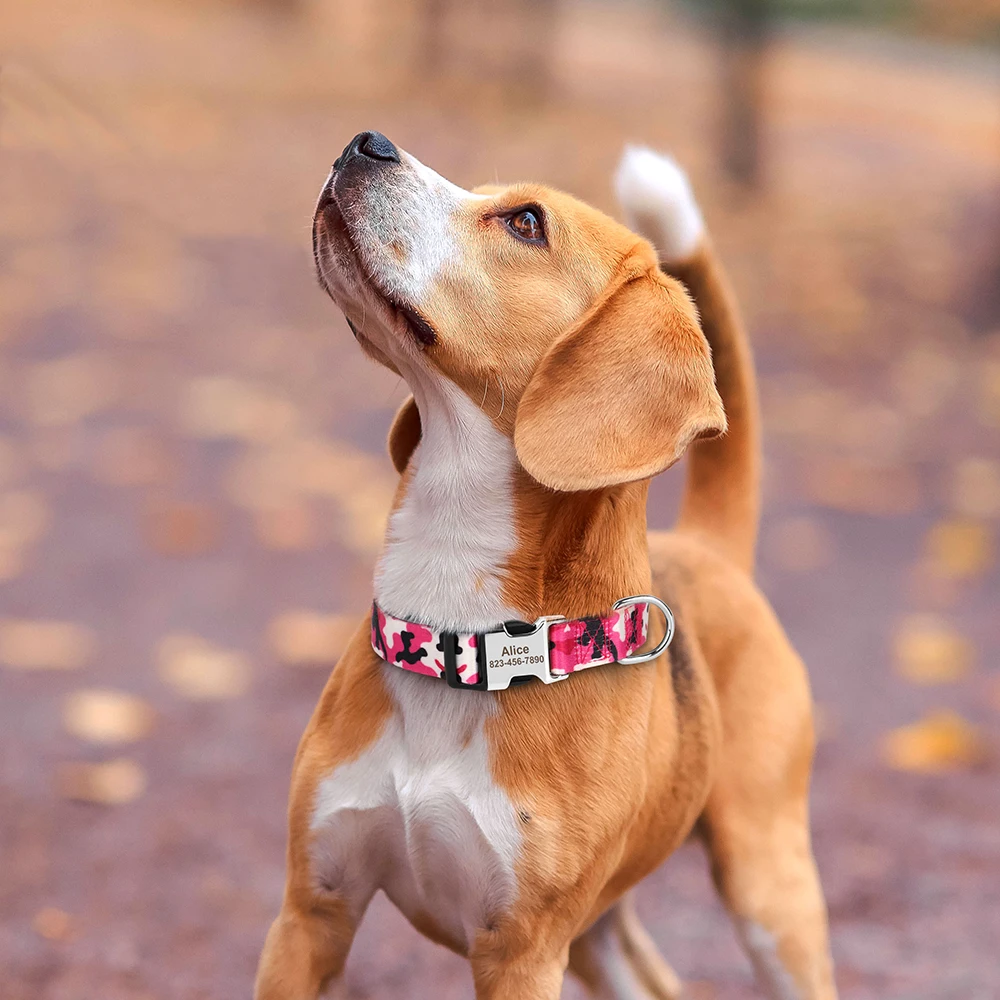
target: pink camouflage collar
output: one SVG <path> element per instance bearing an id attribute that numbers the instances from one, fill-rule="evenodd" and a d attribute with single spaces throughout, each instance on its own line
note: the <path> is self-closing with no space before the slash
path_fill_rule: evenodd
<path id="1" fill-rule="evenodd" d="M 513 682 L 536 677 L 547 684 L 566 679 L 572 672 L 604 664 L 646 662 L 660 655 L 673 638 L 674 622 L 669 608 L 655 597 L 645 595 L 619 600 L 608 614 L 568 620 L 560 616 L 542 617 L 535 622 L 509 621 L 494 630 L 478 633 L 460 633 L 444 631 L 388 615 L 373 601 L 370 643 L 379 657 L 390 664 L 412 672 L 445 679 L 451 687 L 475 690 L 503 690 Z M 657 606 L 666 619 L 666 633 L 660 643 L 648 653 L 635 653 L 646 643 L 650 605 Z"/>

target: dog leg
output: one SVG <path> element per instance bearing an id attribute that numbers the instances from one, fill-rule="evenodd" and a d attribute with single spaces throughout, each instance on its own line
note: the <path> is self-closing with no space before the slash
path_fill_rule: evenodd
<path id="1" fill-rule="evenodd" d="M 486 953 L 470 955 L 476 1000 L 560 1000 L 567 959 L 566 949 L 560 955 L 529 953 L 511 956 L 501 947 Z"/>
<path id="2" fill-rule="evenodd" d="M 725 750 L 719 776 L 700 822 L 709 849 L 715 883 L 731 915 L 760 984 L 771 1000 L 837 1000 L 829 950 L 826 908 L 811 848 L 808 821 L 807 791 L 812 739 L 808 719 L 799 727 L 786 718 L 784 727 L 769 730 L 770 740 L 735 739 Z"/>
<path id="3" fill-rule="evenodd" d="M 660 955 L 651 939 L 639 921 L 630 899 L 626 897 L 618 902 L 571 945 L 568 968 L 578 977 L 597 1000 L 677 1000 L 682 994 L 682 985 L 676 973 Z"/>
<path id="4" fill-rule="evenodd" d="M 343 901 L 324 902 L 321 906 L 304 909 L 286 901 L 280 913 L 269 930 L 259 964 L 254 995 L 255 1000 L 316 1000 L 325 989 L 331 991 L 325 995 L 337 998 L 343 970 L 356 929 L 357 921 Z"/>
<path id="5" fill-rule="evenodd" d="M 736 930 L 753 965 L 758 981 L 771 1000 L 836 1000 L 828 942 L 826 911 L 804 824 L 797 829 L 772 830 L 764 835 L 764 842 L 751 845 L 726 835 L 712 839 L 714 879 L 735 923 Z"/>

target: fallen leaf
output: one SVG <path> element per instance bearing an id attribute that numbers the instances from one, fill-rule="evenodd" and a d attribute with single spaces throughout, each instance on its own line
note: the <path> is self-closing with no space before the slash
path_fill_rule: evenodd
<path id="1" fill-rule="evenodd" d="M 981 575 L 992 566 L 994 558 L 994 542 L 992 530 L 980 520 L 966 519 L 950 519 L 939 522 L 931 528 L 925 540 L 925 558 L 930 571 L 945 578 L 966 579 Z"/>
<path id="2" fill-rule="evenodd" d="M 196 701 L 229 699 L 239 697 L 247 690 L 249 683 L 249 664 L 242 653 L 221 648 L 199 636 L 191 634 L 175 634 L 162 638 L 158 651 L 158 667 L 161 678 L 183 697 Z"/>
<path id="3" fill-rule="evenodd" d="M 385 538 L 387 518 L 395 491 L 395 484 L 390 484 L 381 479 L 376 481 L 358 482 L 354 490 L 341 495 L 338 499 L 343 517 L 342 539 L 345 545 L 357 552 L 379 551 Z"/>
<path id="4" fill-rule="evenodd" d="M 772 557 L 779 566 L 792 572 L 808 572 L 828 566 L 832 562 L 834 554 L 834 543 L 829 531 L 819 520 L 809 517 L 796 517 L 786 519 L 772 528 L 769 539 Z"/>
<path id="5" fill-rule="evenodd" d="M 808 499 L 821 506 L 846 512 L 879 515 L 897 515 L 913 512 L 920 504 L 920 489 L 915 473 L 905 466 L 832 457 L 807 460 L 803 467 L 803 492 Z"/>
<path id="6" fill-rule="evenodd" d="M 282 551 L 303 551 L 316 542 L 315 516 L 313 510 L 305 501 L 292 499 L 288 503 L 275 507 L 267 507 L 254 511 L 254 525 L 257 538 L 267 548 Z"/>
<path id="7" fill-rule="evenodd" d="M 286 612 L 272 620 L 268 630 L 268 635 L 271 646 L 279 660 L 290 665 L 316 664 L 331 664 L 335 662 L 358 627 L 359 619 L 358 615 L 324 614 L 307 610 Z"/>
<path id="8" fill-rule="evenodd" d="M 174 471 L 174 464 L 161 440 L 148 429 L 136 427 L 121 427 L 110 430 L 101 441 L 96 464 L 95 473 L 98 480 L 113 486 L 129 486 L 159 484 L 171 479 Z"/>
<path id="9" fill-rule="evenodd" d="M 37 306 L 38 292 L 44 289 L 47 310 L 58 309 L 62 305 L 68 305 L 78 293 L 82 285 L 79 263 L 79 250 L 67 241 L 38 241 L 32 240 L 22 243 L 19 247 L 9 248 L 5 255 L 5 270 L 8 275 L 15 275 L 35 293 L 36 301 L 34 312 L 41 312 Z M 62 280 L 52 281 L 54 275 L 58 275 Z"/>
<path id="10" fill-rule="evenodd" d="M 93 657 L 96 647 L 96 637 L 90 629 L 74 623 L 56 621 L 7 619 L 0 621 L 0 662 L 10 668 L 24 670 L 67 670 L 80 668 Z"/>
<path id="11" fill-rule="evenodd" d="M 25 565 L 24 550 L 0 540 L 0 582 L 11 580 L 20 575 Z"/>
<path id="12" fill-rule="evenodd" d="M 969 457 L 959 462 L 954 469 L 950 493 L 951 505 L 958 514 L 968 518 L 988 518 L 1000 516 L 1000 463 L 985 458 Z"/>
<path id="13" fill-rule="evenodd" d="M 883 760 L 894 769 L 926 773 L 940 773 L 973 766 L 986 758 L 986 745 L 979 731 L 956 713 L 948 710 L 941 710 L 927 714 L 922 720 L 890 731 L 883 738 L 881 746 Z"/>
<path id="14" fill-rule="evenodd" d="M 367 552 L 379 549 L 384 539 L 386 518 L 395 494 L 397 479 L 390 474 L 387 461 L 360 451 L 346 444 L 315 438 L 295 438 L 274 447 L 248 449 L 229 466 L 224 477 L 224 488 L 233 502 L 251 511 L 267 511 L 295 506 L 301 496 L 327 497 L 336 501 L 341 515 L 341 538 L 354 551 Z"/>
<path id="15" fill-rule="evenodd" d="M 690 1000 L 716 1000 L 718 995 L 716 987 L 712 982 L 698 980 L 694 981 L 686 980 L 683 985 L 685 996 Z"/>
<path id="16" fill-rule="evenodd" d="M 150 546 L 160 554 L 176 556 L 195 556 L 211 550 L 217 544 L 219 532 L 219 518 L 209 507 L 195 503 L 167 502 L 153 505 L 147 511 L 145 519 L 145 533 Z"/>
<path id="17" fill-rule="evenodd" d="M 47 503 L 40 493 L 26 490 L 8 492 L 0 495 L 0 580 L 12 579 L 23 571 L 28 551 L 44 534 L 50 522 L 50 511 Z"/>
<path id="18" fill-rule="evenodd" d="M 0 543 L 23 548 L 32 545 L 42 537 L 47 529 L 51 518 L 49 506 L 43 495 L 35 491 L 19 490 L 0 494 Z"/>
<path id="19" fill-rule="evenodd" d="M 97 251 L 91 273 L 92 279 L 89 289 L 92 305 L 100 321 L 100 329 L 126 340 L 142 340 L 156 329 L 156 318 L 173 314 L 201 289 L 196 255 L 185 254 L 178 242 L 157 226 L 121 226 Z"/>
<path id="20" fill-rule="evenodd" d="M 955 682 L 968 674 L 974 660 L 974 651 L 970 642 L 945 621 L 933 615 L 912 615 L 903 620 L 896 632 L 893 642 L 894 657 L 897 673 L 916 684 L 929 685 Z"/>
<path id="21" fill-rule="evenodd" d="M 73 936 L 73 922 L 69 914 L 62 910 L 54 907 L 45 907 L 37 913 L 32 922 L 33 929 L 42 937 L 51 941 L 67 941 Z"/>
<path id="22" fill-rule="evenodd" d="M 148 703 L 133 695 L 118 691 L 103 689 L 90 689 L 75 692 L 67 697 L 63 709 L 63 722 L 67 732 L 79 738 L 93 743 L 114 744 L 133 742 L 147 736 L 153 725 L 154 713 Z"/>
<path id="23" fill-rule="evenodd" d="M 28 420 L 42 426 L 66 426 L 109 406 L 116 400 L 118 383 L 117 372 L 108 358 L 95 352 L 79 352 L 48 361 L 38 362 L 27 370 L 24 377 Z"/>
<path id="24" fill-rule="evenodd" d="M 117 758 L 104 763 L 68 762 L 59 765 L 57 772 L 57 787 L 61 796 L 70 799 L 107 805 L 127 804 L 139 798 L 147 788 L 147 779 L 144 769 L 136 762 L 128 758 Z"/>
<path id="25" fill-rule="evenodd" d="M 848 454 L 867 457 L 886 463 L 894 460 L 902 453 L 906 427 L 906 423 L 899 413 L 888 406 L 872 403 L 855 403 L 845 409 L 838 419 L 825 429 L 825 434 L 833 439 Z"/>
<path id="26" fill-rule="evenodd" d="M 180 401 L 181 428 L 192 436 L 209 439 L 239 439 L 257 443 L 268 443 L 290 435 L 296 430 L 300 419 L 298 409 L 288 400 L 260 389 L 246 382 L 227 376 L 206 376 L 193 379 L 186 386 Z"/>
<path id="27" fill-rule="evenodd" d="M 302 491 L 296 481 L 293 456 L 287 448 L 249 448 L 236 457 L 225 470 L 223 477 L 223 488 L 232 502 L 250 511 L 271 510 L 294 505 Z"/>

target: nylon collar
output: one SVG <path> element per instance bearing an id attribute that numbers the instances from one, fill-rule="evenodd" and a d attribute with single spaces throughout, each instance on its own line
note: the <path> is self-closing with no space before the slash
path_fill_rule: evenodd
<path id="1" fill-rule="evenodd" d="M 644 595 L 622 599 L 606 614 L 567 620 L 561 616 L 546 616 L 533 622 L 509 621 L 493 630 L 476 633 L 444 631 L 387 614 L 373 601 L 371 625 L 371 645 L 381 659 L 402 669 L 432 677 L 444 678 L 451 687 L 470 690 L 504 690 L 513 682 L 535 677 L 547 684 L 563 680 L 576 671 L 610 663 L 634 664 L 654 659 L 666 649 L 674 634 L 674 619 L 669 607 L 653 596 Z M 656 606 L 666 618 L 666 634 L 651 652 L 637 653 L 647 640 L 649 606 Z"/>

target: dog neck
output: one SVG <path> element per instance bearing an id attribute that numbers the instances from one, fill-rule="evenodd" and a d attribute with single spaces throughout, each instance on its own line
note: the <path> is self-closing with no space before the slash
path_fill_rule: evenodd
<path id="1" fill-rule="evenodd" d="M 523 610 L 522 617 L 532 621 L 542 615 L 558 614 L 573 617 L 606 613 L 619 598 L 650 593 L 651 577 L 648 551 L 646 509 L 649 481 L 626 484 L 586 493 L 556 493 L 538 484 L 521 468 L 515 473 L 519 544 L 508 563 L 506 593 L 511 602 Z"/>
<path id="2" fill-rule="evenodd" d="M 385 547 L 376 572 L 375 595 L 380 606 L 389 613 L 437 628 L 461 631 L 486 631 L 509 619 L 533 620 L 543 614 L 582 615 L 607 611 L 618 598 L 647 592 L 650 584 L 645 507 L 648 482 L 637 483 L 584 494 L 559 494 L 540 486 L 519 467 L 512 442 L 466 394 L 451 382 L 410 379 L 421 418 L 421 440 L 406 469 L 388 525 Z"/>
<path id="3" fill-rule="evenodd" d="M 504 597 L 504 567 L 517 546 L 513 489 L 516 464 L 512 445 L 462 391 L 447 380 L 423 378 L 409 378 L 421 418 L 421 440 L 403 476 L 397 501 L 388 523 L 385 548 L 376 572 L 375 597 L 384 610 L 440 629 L 489 630 L 502 621 L 519 617 L 518 611 Z"/>

